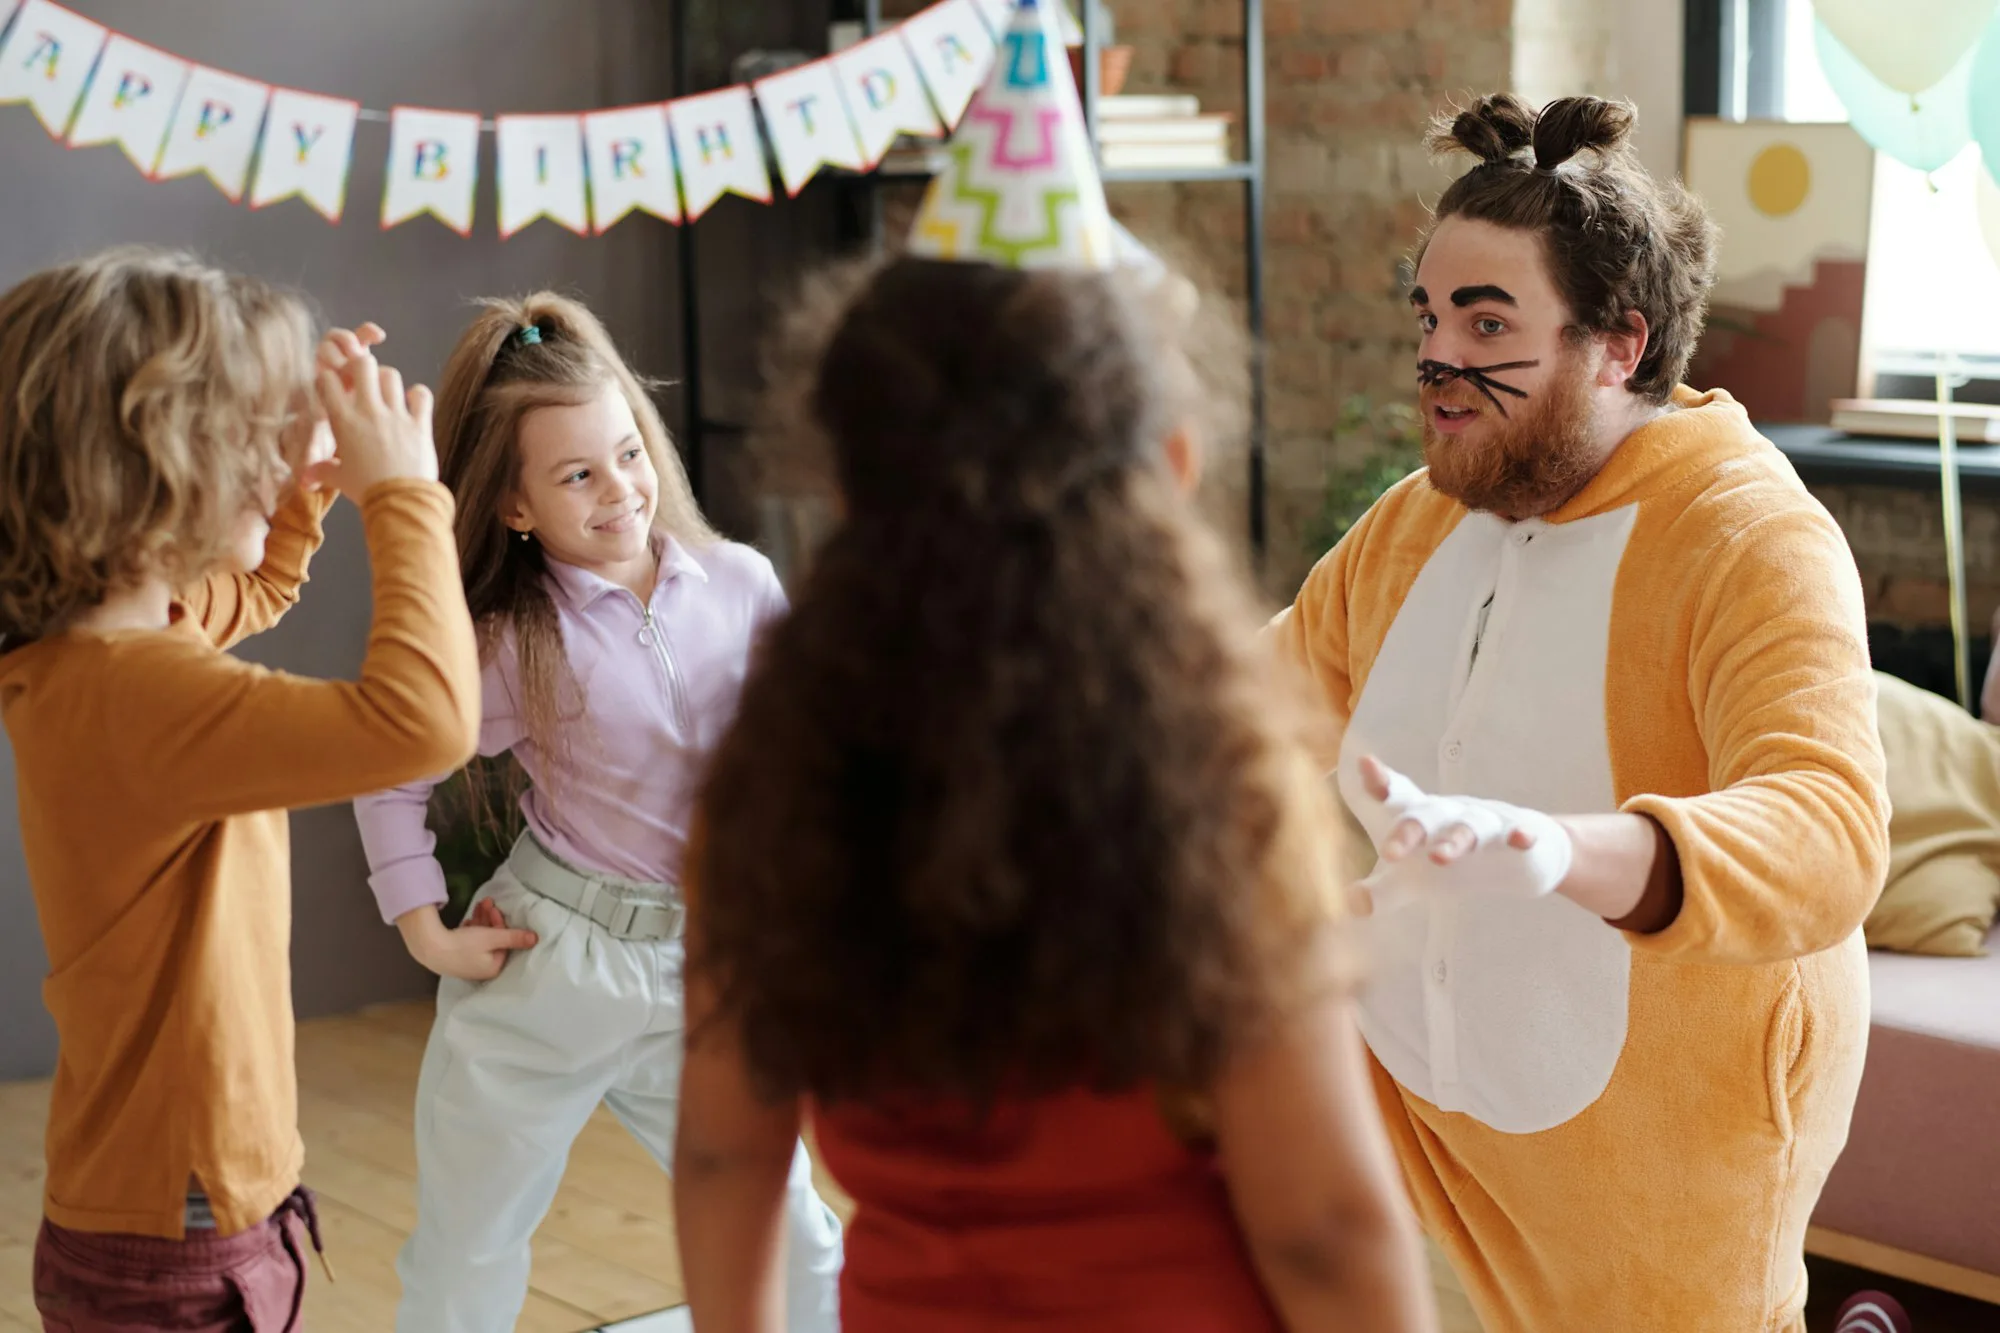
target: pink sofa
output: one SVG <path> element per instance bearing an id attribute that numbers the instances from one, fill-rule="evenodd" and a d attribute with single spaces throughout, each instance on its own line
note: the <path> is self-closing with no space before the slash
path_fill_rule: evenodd
<path id="1" fill-rule="evenodd" d="M 1873 1018 L 1867 1062 L 1846 1150 L 1827 1182 L 1807 1243 L 1810 1252 L 2000 1305 L 2000 928 L 1988 936 L 1989 957 L 1931 958 L 1872 951 Z"/>

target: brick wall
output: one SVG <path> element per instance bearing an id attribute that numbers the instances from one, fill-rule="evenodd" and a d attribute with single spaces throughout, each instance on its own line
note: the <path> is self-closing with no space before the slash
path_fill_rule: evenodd
<path id="1" fill-rule="evenodd" d="M 1940 496 L 1935 487 L 1819 486 L 1812 488 L 1845 532 L 1862 574 L 1871 619 L 1909 629 L 1945 625 L 1949 617 L 1948 583 Z M 1969 633 L 1982 635 L 2000 607 L 2000 501 L 1984 496 L 1967 498 L 1964 507 L 1964 544 Z"/>
<path id="2" fill-rule="evenodd" d="M 1415 344 L 1400 285 L 1399 264 L 1445 178 L 1424 156 L 1418 140 L 1427 115 L 1456 96 L 1509 87 L 1535 103 L 1577 93 L 1628 97 L 1640 104 L 1641 152 L 1652 171 L 1677 169 L 1679 104 L 1677 82 L 1633 55 L 1634 37 L 1662 27 L 1653 0 L 1266 0 L 1267 112 L 1270 130 L 1267 294 L 1269 347 L 1269 550 L 1261 581 L 1273 598 L 1288 598 L 1316 553 L 1306 547 L 1304 529 L 1318 507 L 1328 469 L 1350 464 L 1369 442 L 1334 439 L 1332 423 L 1349 394 L 1407 398 Z M 1861 568 L 1872 618 L 1909 629 L 1945 624 L 1948 616 L 1941 517 L 1934 489 L 1824 486 L 1815 490 L 1846 532 Z M 1233 0 L 1111 0 L 1121 42 L 1136 47 L 1129 91 L 1191 91 L 1213 110 L 1241 111 L 1239 5 Z M 1239 278 L 1242 235 L 1235 191 L 1222 187 L 1131 187 L 1114 191 L 1113 207 L 1147 238 L 1162 238 L 1180 261 L 1193 261 L 1227 289 Z M 2000 605 L 2000 500 L 1974 499 L 1965 506 L 1969 629 L 1980 634 Z M 1213 512 L 1239 532 L 1244 508 L 1241 459 L 1218 459 L 1210 487 Z"/>
<path id="3" fill-rule="evenodd" d="M 1677 121 L 1679 107 L 1618 55 L 1630 29 L 1654 20 L 1634 8 L 1657 0 L 1266 0 L 1267 113 L 1270 130 L 1266 281 L 1269 343 L 1269 549 L 1261 581 L 1272 598 L 1288 598 L 1315 556 L 1304 537 L 1331 468 L 1350 464 L 1369 447 L 1366 440 L 1336 439 L 1333 424 L 1347 397 L 1362 392 L 1386 401 L 1409 397 L 1415 337 L 1401 294 L 1399 264 L 1446 176 L 1422 154 L 1419 139 L 1427 115 L 1453 98 L 1510 86 L 1535 101 L 1582 92 L 1636 97 L 1644 124 Z M 1816 491 L 1850 536 L 1875 618 L 1910 628 L 1945 623 L 1944 557 L 1936 494 L 1904 488 L 1828 487 Z M 1121 42 L 1135 48 L 1127 92 L 1193 91 L 1210 110 L 1242 110 L 1240 5 L 1234 0 L 1109 0 Z M 1241 297 L 1243 237 L 1239 190 L 1226 186 L 1134 186 L 1115 188 L 1112 206 L 1134 229 L 1225 291 Z M 2000 502 L 1975 500 L 1967 504 L 1968 613 L 1977 632 L 2000 606 Z M 1233 454 L 1213 460 L 1206 500 L 1226 529 L 1242 534 L 1246 507 L 1243 458 Z M 914 191 L 891 192 L 890 227 L 905 226 Z M 1647 161 L 1655 171 L 1672 170 L 1672 139 L 1665 136 Z M 891 13 L 912 11 L 919 0 L 890 0 Z"/>
<path id="4" fill-rule="evenodd" d="M 1603 0 L 1515 0 L 1513 19 L 1514 43 L 1512 66 L 1514 91 L 1537 107 L 1563 95 L 1616 96 L 1617 72 L 1615 54 L 1617 25 L 1623 20 L 1619 5 Z"/>
<path id="5" fill-rule="evenodd" d="M 1432 199 L 1448 178 L 1422 151 L 1421 134 L 1430 114 L 1454 95 L 1505 88 L 1510 80 L 1512 0 L 1267 0 L 1268 244 L 1266 276 L 1269 386 L 1268 550 L 1261 581 L 1272 597 L 1287 598 L 1318 553 L 1307 548 L 1304 529 L 1318 509 L 1328 470 L 1366 454 L 1367 441 L 1335 438 L 1333 423 L 1348 396 L 1365 393 L 1385 401 L 1410 397 L 1416 340 L 1398 270 Z M 1242 108 L 1240 7 L 1236 0 L 1111 0 L 1120 42 L 1136 48 L 1128 91 L 1186 91 L 1200 94 L 1207 109 L 1237 112 Z M 1163 238 L 1178 260 L 1195 259 L 1211 282 L 1239 293 L 1242 237 L 1238 192 L 1228 187 L 1128 186 L 1114 192 L 1113 207 L 1147 239 Z M 1245 500 L 1241 458 L 1217 458 L 1209 488 L 1213 511 L 1236 532 L 1242 529 Z"/>
<path id="6" fill-rule="evenodd" d="M 1412 398 L 1415 338 L 1398 270 L 1432 199 L 1449 179 L 1420 148 L 1427 117 L 1453 96 L 1504 88 L 1510 78 L 1512 0 L 1265 0 L 1268 148 L 1266 295 L 1268 340 L 1268 553 L 1260 579 L 1273 599 L 1288 599 L 1319 552 L 1308 547 L 1304 529 L 1320 507 L 1329 468 L 1365 457 L 1368 440 L 1335 438 L 1334 420 L 1349 396 L 1363 393 L 1385 402 Z M 1239 0 L 1107 0 L 1121 44 L 1134 48 L 1126 92 L 1192 92 L 1206 109 L 1238 115 L 1238 151 L 1244 102 L 1242 13 Z M 1161 186 L 1115 186 L 1111 206 L 1141 237 L 1239 305 L 1244 293 L 1244 218 L 1240 185 Z M 820 499 L 788 492 L 767 458 L 761 496 L 761 537 L 793 565 L 824 521 Z M 1247 527 L 1247 461 L 1240 451 L 1215 449 L 1203 501 L 1225 530 L 1242 539 Z M 892 239 L 905 231 L 918 191 L 892 186 L 884 190 L 885 221 Z M 886 0 L 890 18 L 913 12 L 922 0 Z"/>

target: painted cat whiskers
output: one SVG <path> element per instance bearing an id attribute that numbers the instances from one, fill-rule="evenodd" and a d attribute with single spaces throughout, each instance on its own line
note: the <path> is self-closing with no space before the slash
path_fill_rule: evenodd
<path id="1" fill-rule="evenodd" d="M 1463 380 L 1479 390 L 1503 416 L 1509 415 L 1498 394 L 1503 393 L 1519 400 L 1526 400 L 1530 396 L 1526 390 L 1492 378 L 1493 373 L 1540 366 L 1540 360 L 1525 360 L 1494 364 L 1481 367 L 1458 367 L 1439 360 L 1419 360 L 1416 379 L 1421 387 L 1435 388 L 1456 380 Z"/>

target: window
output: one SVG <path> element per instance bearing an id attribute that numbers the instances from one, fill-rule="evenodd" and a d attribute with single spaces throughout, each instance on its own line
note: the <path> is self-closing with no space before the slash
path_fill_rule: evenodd
<path id="1" fill-rule="evenodd" d="M 1954 161 L 1929 176 L 1878 154 L 1871 221 L 1862 342 L 1866 361 L 1886 368 L 1902 355 L 1946 351 L 1975 356 L 2000 356 L 2000 263 L 1982 231 L 1981 207 L 1988 209 L 1991 227 L 2000 234 L 2000 189 L 1983 180 L 1984 166 L 1977 146 L 1968 146 Z M 1689 114 L 1815 122 L 1845 122 L 1848 112 L 1820 69 L 1812 0 L 1687 0 L 1686 102 Z M 1878 393 L 1929 397 L 1930 385 L 1897 377 L 1877 384 Z M 2000 402 L 2000 384 L 1969 385 L 1966 397 Z"/>
<path id="2" fill-rule="evenodd" d="M 1848 113 L 1822 72 L 1815 45 L 1813 0 L 1784 0 L 1781 29 L 1782 33 L 1781 79 L 1779 97 L 1782 118 L 1791 121 L 1845 121 Z"/>

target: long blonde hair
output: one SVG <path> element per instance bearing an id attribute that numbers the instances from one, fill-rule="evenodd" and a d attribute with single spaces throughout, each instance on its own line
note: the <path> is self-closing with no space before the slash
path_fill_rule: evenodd
<path id="1" fill-rule="evenodd" d="M 581 303 L 544 290 L 518 299 L 487 299 L 447 361 L 434 419 L 441 479 L 457 499 L 455 535 L 466 597 L 479 632 L 482 659 L 489 662 L 510 630 L 518 657 L 523 725 L 557 783 L 572 761 L 573 686 L 541 546 L 519 540 L 503 521 L 503 508 L 521 482 L 519 431 L 525 415 L 541 407 L 582 405 L 608 385 L 615 386 L 629 405 L 660 481 L 654 529 L 696 549 L 719 541 L 695 501 L 685 469 L 645 385 L 623 360 L 604 325 Z M 476 763 L 467 787 L 476 821 L 496 817 L 508 785 L 501 770 Z M 531 327 L 536 337 L 524 343 L 520 334 Z"/>
<path id="2" fill-rule="evenodd" d="M 313 327 L 302 301 L 252 278 L 226 273 L 183 253 L 123 247 L 32 275 L 0 297 L 0 634 L 9 644 L 41 637 L 120 587 L 156 573 L 191 582 L 215 568 L 243 511 L 267 498 L 285 476 L 284 438 L 310 400 Z"/>

